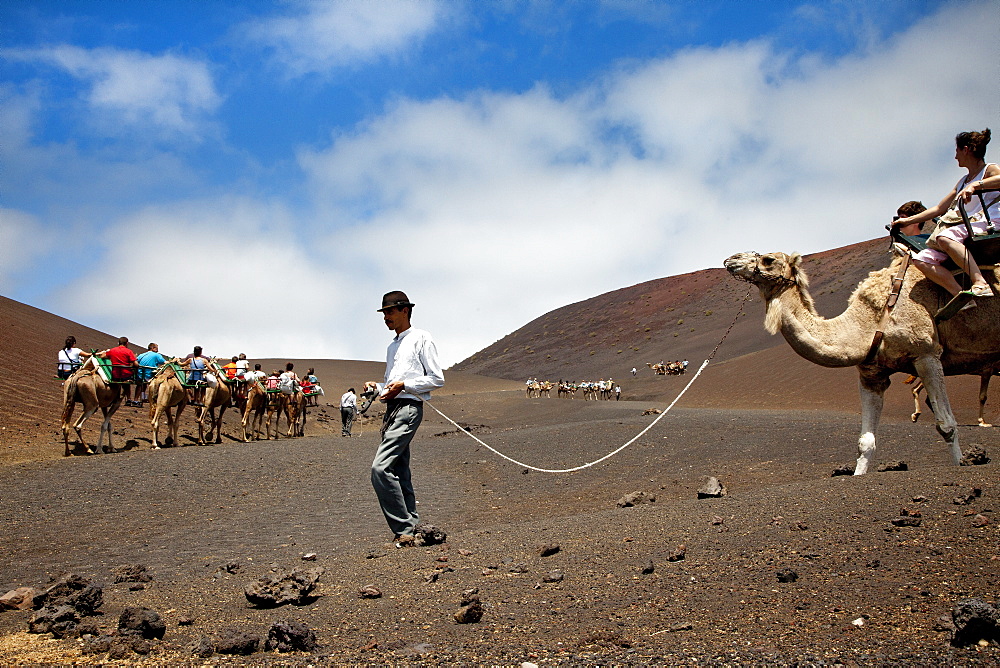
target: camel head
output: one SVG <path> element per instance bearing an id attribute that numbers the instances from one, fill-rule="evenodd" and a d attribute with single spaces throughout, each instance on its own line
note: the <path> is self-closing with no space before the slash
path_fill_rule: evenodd
<path id="1" fill-rule="evenodd" d="M 797 253 L 787 254 L 779 252 L 767 253 L 762 255 L 755 252 L 736 253 L 725 260 L 724 266 L 734 277 L 744 280 L 757 286 L 762 297 L 768 305 L 768 317 L 765 323 L 767 330 L 772 333 L 777 332 L 777 311 L 770 308 L 772 301 L 790 288 L 795 288 L 801 296 L 802 302 L 810 312 L 815 313 L 815 304 L 808 291 L 808 278 L 801 266 L 802 256 Z"/>

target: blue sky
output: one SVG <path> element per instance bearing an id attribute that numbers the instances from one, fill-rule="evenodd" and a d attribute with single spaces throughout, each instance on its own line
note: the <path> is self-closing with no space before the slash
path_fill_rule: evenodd
<path id="1" fill-rule="evenodd" d="M 64 1 L 0 3 L 0 293 L 140 343 L 155 340 L 177 354 L 198 343 L 212 354 L 380 359 L 387 336 L 374 310 L 383 291 L 404 288 L 418 305 L 414 323 L 434 332 L 446 364 L 458 361 L 552 308 L 641 281 L 709 267 L 740 249 L 818 251 L 878 236 L 897 205 L 911 198 L 936 203 L 961 175 L 953 159 L 953 135 L 964 129 L 1000 128 L 1000 12 L 994 2 L 743 2 L 549 1 L 141 2 Z"/>

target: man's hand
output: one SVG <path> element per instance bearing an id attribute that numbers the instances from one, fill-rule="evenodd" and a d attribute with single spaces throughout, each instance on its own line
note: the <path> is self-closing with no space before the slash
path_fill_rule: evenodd
<path id="1" fill-rule="evenodd" d="M 382 393 L 379 397 L 380 401 L 387 401 L 394 398 L 405 390 L 405 384 L 401 381 L 396 381 L 386 385 Z"/>

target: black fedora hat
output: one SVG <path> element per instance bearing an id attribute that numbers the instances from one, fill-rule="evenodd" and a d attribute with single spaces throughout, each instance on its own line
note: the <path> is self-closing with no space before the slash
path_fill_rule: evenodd
<path id="1" fill-rule="evenodd" d="M 376 311 L 382 312 L 390 308 L 397 307 L 403 307 L 407 306 L 411 307 L 416 306 L 411 302 L 403 291 L 392 291 L 384 295 L 382 299 L 382 307 Z"/>

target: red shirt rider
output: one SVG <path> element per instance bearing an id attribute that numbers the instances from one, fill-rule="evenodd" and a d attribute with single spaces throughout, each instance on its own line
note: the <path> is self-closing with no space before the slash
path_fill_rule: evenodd
<path id="1" fill-rule="evenodd" d="M 137 358 L 133 351 L 123 344 L 107 350 L 107 358 L 111 361 L 112 367 L 112 379 L 115 381 L 126 381 L 132 379 L 137 362 Z"/>

